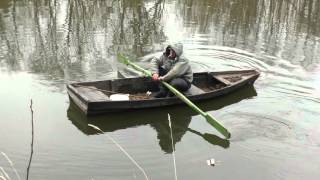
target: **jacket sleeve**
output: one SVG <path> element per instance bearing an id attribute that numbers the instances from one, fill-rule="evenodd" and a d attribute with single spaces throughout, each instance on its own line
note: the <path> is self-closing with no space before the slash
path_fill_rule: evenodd
<path id="1" fill-rule="evenodd" d="M 177 62 L 173 68 L 164 76 L 163 77 L 164 81 L 168 81 L 174 78 L 183 76 L 190 68 L 190 66 L 188 62 L 184 61 L 180 62 Z"/>
<path id="2" fill-rule="evenodd" d="M 163 65 L 163 61 L 164 61 L 163 55 L 159 57 L 160 58 L 154 57 L 151 61 L 151 65 L 150 69 L 153 75 L 154 72 L 155 73 L 159 73 L 159 66 L 162 66 Z"/>

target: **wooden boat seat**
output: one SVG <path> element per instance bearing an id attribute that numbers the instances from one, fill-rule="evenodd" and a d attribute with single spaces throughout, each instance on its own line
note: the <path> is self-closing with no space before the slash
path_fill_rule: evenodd
<path id="1" fill-rule="evenodd" d="M 79 86 L 81 87 L 76 87 L 77 91 L 79 91 L 80 94 L 89 101 L 92 102 L 99 101 L 103 101 L 110 100 L 108 96 L 102 92 L 97 89 L 97 88 L 93 86 L 89 86 L 83 87 L 85 86 Z"/>
<path id="2" fill-rule="evenodd" d="M 192 84 L 191 83 L 191 87 L 185 92 L 183 93 L 188 96 L 193 95 L 197 95 L 202 94 L 206 91 L 204 91 L 196 86 Z"/>
<path id="3" fill-rule="evenodd" d="M 228 86 L 231 85 L 231 82 L 224 78 L 222 77 L 224 76 L 215 75 L 217 76 L 212 76 L 221 82 Z"/>

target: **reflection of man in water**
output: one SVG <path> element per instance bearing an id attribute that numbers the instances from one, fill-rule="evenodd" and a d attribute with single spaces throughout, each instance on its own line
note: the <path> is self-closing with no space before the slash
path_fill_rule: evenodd
<path id="1" fill-rule="evenodd" d="M 197 131 L 190 128 L 189 127 L 190 121 L 191 123 L 192 116 L 191 116 L 172 114 L 171 117 L 173 140 L 173 143 L 174 147 L 177 142 L 180 142 L 185 133 L 188 131 L 196 135 L 211 144 L 219 146 L 223 148 L 228 148 L 230 144 L 229 140 L 223 139 L 213 134 L 205 133 L 201 133 Z M 162 150 L 167 153 L 172 153 L 173 151 L 171 143 L 171 137 L 169 124 L 168 120 L 165 120 L 168 118 L 166 113 L 166 117 L 160 118 L 164 120 L 162 121 L 156 121 L 150 124 L 157 132 L 157 137 L 159 140 L 159 144 Z"/>
<path id="2" fill-rule="evenodd" d="M 169 123 L 167 119 L 168 119 L 168 117 L 164 117 L 163 121 L 158 121 L 150 125 L 157 131 L 157 137 L 159 140 L 159 144 L 162 150 L 167 153 L 172 153 L 173 151 L 171 143 L 171 137 Z M 181 140 L 183 136 L 186 132 L 191 121 L 191 116 L 183 116 L 181 117 L 173 115 L 170 114 L 171 118 L 171 123 L 173 138 L 173 143 L 174 145 Z"/>

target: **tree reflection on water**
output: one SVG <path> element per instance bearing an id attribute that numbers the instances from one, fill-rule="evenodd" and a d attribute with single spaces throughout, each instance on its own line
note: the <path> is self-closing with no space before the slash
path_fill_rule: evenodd
<path id="1" fill-rule="evenodd" d="M 135 57 L 140 57 L 155 51 L 161 50 L 161 44 L 169 40 L 165 31 L 167 24 L 168 18 L 175 16 L 180 17 L 183 27 L 178 27 L 180 23 L 176 22 L 177 29 L 182 28 L 187 30 L 186 38 L 199 34 L 204 34 L 206 39 L 203 44 L 235 47 L 259 54 L 263 53 L 283 58 L 300 65 L 307 69 L 313 68 L 315 63 L 319 62 L 320 10 L 320 2 L 316 0 L 302 0 L 295 2 L 288 0 L 254 0 L 246 1 L 234 0 L 228 1 L 220 0 L 216 1 L 204 0 L 197 1 L 187 0 L 180 0 L 172 2 L 161 0 L 154 1 L 140 0 L 133 1 L 129 0 L 108 1 L 64 0 L 25 0 L 21 1 L 15 0 L 0 2 L 0 27 L 1 47 L 0 54 L 2 66 L 15 71 L 26 70 L 38 73 L 44 73 L 52 77 L 63 79 L 81 79 L 93 73 L 95 77 L 114 71 L 115 62 L 113 60 L 118 51 L 124 52 L 128 55 Z"/>

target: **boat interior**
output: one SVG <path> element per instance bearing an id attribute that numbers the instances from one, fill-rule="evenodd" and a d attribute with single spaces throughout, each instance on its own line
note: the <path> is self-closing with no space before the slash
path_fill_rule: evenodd
<path id="1" fill-rule="evenodd" d="M 128 94 L 131 100 L 151 99 L 152 98 L 151 94 L 158 91 L 158 86 L 157 82 L 152 81 L 151 78 L 143 77 L 136 78 L 132 78 L 116 79 L 111 80 L 90 82 L 77 83 L 70 85 L 82 96 L 91 101 L 104 101 L 109 100 L 110 95 L 115 94 Z M 209 73 L 205 72 L 201 73 L 195 73 L 193 82 L 191 88 L 187 92 L 183 92 L 186 96 L 197 95 L 202 94 L 206 92 L 215 91 L 231 85 L 255 75 L 256 71 L 248 71 L 236 73 L 231 71 L 229 72 L 219 73 L 213 72 Z"/>

